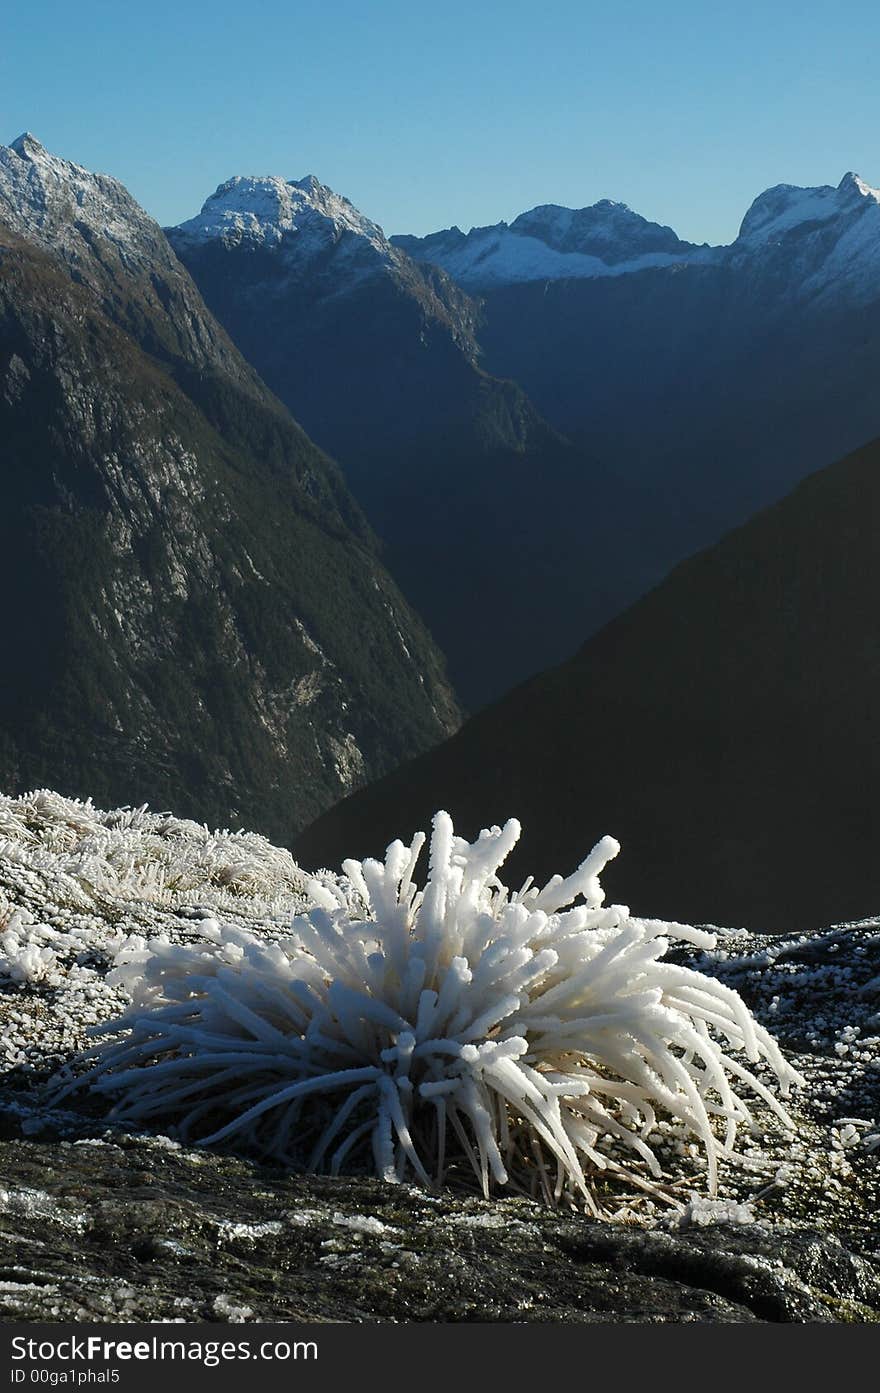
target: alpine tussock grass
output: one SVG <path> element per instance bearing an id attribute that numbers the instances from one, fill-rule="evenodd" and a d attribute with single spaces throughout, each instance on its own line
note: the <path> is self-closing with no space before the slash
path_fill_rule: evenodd
<path id="1" fill-rule="evenodd" d="M 50 878 L 58 893 L 80 909 L 96 899 L 150 903 L 170 910 L 197 901 L 218 913 L 233 912 L 244 902 L 269 912 L 293 902 L 302 903 L 306 879 L 289 853 L 251 832 L 215 830 L 165 812 L 151 812 L 146 805 L 103 811 L 90 801 L 67 798 L 49 789 L 38 789 L 14 798 L 0 794 L 0 857 Z"/>
<path id="2" fill-rule="evenodd" d="M 64 1081 L 64 1092 L 84 1086 L 114 1098 L 114 1115 L 136 1124 L 173 1126 L 183 1141 L 232 1146 L 288 1166 L 331 1172 L 371 1165 L 382 1179 L 440 1186 L 452 1165 L 470 1167 L 485 1195 L 496 1185 L 597 1206 L 597 1180 L 617 1176 L 653 1190 L 664 1180 L 652 1138 L 659 1116 L 678 1120 L 703 1147 L 710 1195 L 716 1193 L 718 1158 L 731 1155 L 738 1128 L 752 1122 L 747 1096 L 759 1099 L 785 1124 L 788 1117 L 771 1084 L 784 1096 L 800 1079 L 733 989 L 665 957 L 671 936 L 710 949 L 715 937 L 701 930 L 633 917 L 623 905 L 604 907 L 599 875 L 620 846 L 606 836 L 572 875 L 511 893 L 497 873 L 521 833 L 516 821 L 484 831 L 472 845 L 456 835 L 448 814 L 434 816 L 427 881 L 420 890 L 414 878 L 426 835 L 390 845 L 384 861 L 347 861 L 341 881 L 325 875 L 308 886 L 311 908 L 293 916 L 289 932 L 276 939 L 206 920 L 195 943 L 131 940 L 117 957 L 114 978 L 130 992 L 133 1003 L 86 1056 L 87 1071 Z"/>

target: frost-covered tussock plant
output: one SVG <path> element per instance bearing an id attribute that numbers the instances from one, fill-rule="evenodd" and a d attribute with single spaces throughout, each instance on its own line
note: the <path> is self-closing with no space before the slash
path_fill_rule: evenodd
<path id="1" fill-rule="evenodd" d="M 43 925 L 33 926 L 25 921 L 25 917 L 20 911 L 10 912 L 0 898 L 0 979 L 5 977 L 15 982 L 39 982 L 52 976 L 56 967 L 57 956 L 51 940 L 60 937 Z"/>
<path id="2" fill-rule="evenodd" d="M 87 802 L 65 798 L 51 790 L 40 790 L 15 798 L 0 796 L 0 858 L 18 863 L 45 875 L 65 888 L 70 901 L 82 906 L 97 898 L 144 901 L 171 909 L 194 900 L 216 910 L 233 909 L 244 897 L 269 910 L 303 903 L 306 879 L 289 854 L 254 833 L 210 831 L 204 826 L 163 813 L 150 813 L 145 806 L 104 812 Z"/>
<path id="3" fill-rule="evenodd" d="M 733 990 L 665 957 L 670 933 L 708 949 L 712 934 L 632 917 L 624 906 L 604 907 L 598 875 L 620 847 L 605 837 L 573 875 L 510 893 L 496 873 L 521 833 L 516 820 L 482 833 L 473 845 L 455 836 L 449 816 L 441 811 L 434 819 L 427 884 L 418 890 L 413 875 L 426 836 L 389 846 L 385 861 L 345 862 L 346 882 L 312 882 L 313 908 L 294 917 L 288 937 L 272 942 L 241 929 L 206 925 L 201 943 L 132 942 L 117 956 L 116 976 L 134 998 L 123 1018 L 100 1029 L 108 1037 L 89 1053 L 89 1071 L 63 1091 L 84 1085 L 116 1097 L 115 1114 L 135 1123 L 175 1125 L 182 1140 L 233 1144 L 289 1165 L 339 1172 L 346 1165 L 372 1164 L 380 1178 L 440 1185 L 450 1160 L 469 1163 L 486 1195 L 493 1183 L 543 1194 L 548 1201 L 579 1197 L 595 1210 L 597 1177 L 617 1174 L 654 1190 L 663 1177 L 650 1138 L 659 1114 L 679 1121 L 699 1140 L 705 1153 L 710 1194 L 715 1192 L 718 1158 L 732 1153 L 737 1128 L 752 1121 L 745 1094 L 759 1098 L 785 1123 L 783 1105 L 749 1066 L 763 1066 L 784 1093 L 800 1079 Z"/>

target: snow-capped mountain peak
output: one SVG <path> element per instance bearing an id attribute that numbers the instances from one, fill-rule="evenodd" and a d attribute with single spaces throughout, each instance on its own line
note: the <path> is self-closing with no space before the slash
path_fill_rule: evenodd
<path id="1" fill-rule="evenodd" d="M 11 143 L 9 148 L 22 157 L 36 160 L 47 155 L 48 153 L 37 138 L 27 130 Z"/>
<path id="2" fill-rule="evenodd" d="M 853 172 L 848 172 L 843 178 L 839 186 L 839 191 L 852 190 L 862 197 L 871 199 L 875 202 L 880 202 L 880 190 L 872 187 Z"/>
<path id="3" fill-rule="evenodd" d="M 25 242 L 70 269 L 77 283 L 93 290 L 103 304 L 112 305 L 114 318 L 136 334 L 139 344 L 150 342 L 162 356 L 181 357 L 213 371 L 222 371 L 251 390 L 252 374 L 206 309 L 190 277 L 180 263 L 158 223 L 145 212 L 118 179 L 86 169 L 47 150 L 32 133 L 22 134 L 9 146 L 0 145 L 0 223 Z"/>
<path id="4" fill-rule="evenodd" d="M 189 244 L 219 240 L 228 246 L 246 245 L 255 248 L 289 247 L 297 260 L 307 259 L 343 242 L 354 242 L 362 252 L 368 249 L 386 259 L 391 255 L 391 249 L 380 227 L 360 213 L 349 200 L 337 194 L 311 174 L 300 180 L 287 181 L 277 176 L 247 176 L 237 175 L 223 183 L 206 201 L 200 213 L 174 229 L 175 238 L 185 239 Z"/>
<path id="5" fill-rule="evenodd" d="M 880 202 L 880 193 L 855 174 L 848 171 L 837 186 L 801 187 L 783 184 L 768 189 L 756 198 L 743 219 L 738 239 L 738 243 L 749 242 L 752 246 L 779 240 L 795 230 L 826 222 L 854 212 L 859 213 Z"/>
<path id="6" fill-rule="evenodd" d="M 854 173 L 848 172 L 836 186 L 801 187 L 784 184 L 768 189 L 755 200 L 747 212 L 736 240 L 721 253 L 737 267 L 772 265 L 775 280 L 782 276 L 789 296 L 826 302 L 830 297 L 853 303 L 880 297 L 880 192 Z"/>
<path id="7" fill-rule="evenodd" d="M 836 186 L 802 187 L 784 184 L 770 188 L 757 197 L 744 217 L 738 237 L 729 246 L 700 246 L 681 240 L 671 228 L 649 221 L 621 202 L 604 199 L 578 210 L 554 204 L 537 206 L 510 222 L 472 229 L 467 235 L 455 226 L 422 238 L 402 236 L 391 241 L 418 261 L 439 266 L 466 290 L 480 292 L 524 282 L 615 277 L 632 272 L 683 266 L 759 265 L 773 258 L 777 282 L 782 273 L 791 295 L 841 292 L 851 298 L 880 290 L 880 191 L 851 171 Z"/>
<path id="8" fill-rule="evenodd" d="M 72 262 L 90 263 L 93 259 L 92 243 L 95 237 L 114 246 L 121 260 L 131 268 L 154 258 L 160 252 L 167 255 L 158 225 L 148 216 L 115 178 L 92 172 L 47 150 L 31 132 L 25 132 L 8 146 L 0 146 L 0 220 L 22 236 Z"/>

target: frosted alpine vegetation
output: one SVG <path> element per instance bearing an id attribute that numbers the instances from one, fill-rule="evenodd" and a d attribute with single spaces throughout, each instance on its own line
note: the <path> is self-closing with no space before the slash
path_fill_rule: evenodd
<path id="1" fill-rule="evenodd" d="M 303 903 L 307 878 L 288 852 L 272 845 L 266 838 L 252 832 L 211 830 L 207 826 L 166 813 L 152 813 L 146 805 L 103 812 L 90 801 L 67 798 L 45 788 L 16 797 L 0 796 L 0 859 L 48 879 L 55 897 L 81 909 L 97 901 L 151 903 L 169 910 L 196 901 L 217 913 L 233 913 L 243 901 L 265 913 Z M 14 910 L 0 887 L 0 935 L 7 929 Z"/>
<path id="2" fill-rule="evenodd" d="M 606 836 L 572 875 L 510 892 L 497 873 L 521 834 L 517 821 L 483 831 L 472 845 L 455 834 L 448 814 L 434 817 L 426 884 L 420 890 L 414 877 L 426 837 L 390 844 L 384 861 L 346 861 L 341 880 L 325 875 L 308 884 L 309 909 L 294 914 L 288 932 L 269 936 L 203 919 L 196 939 L 182 943 L 131 937 L 118 949 L 112 978 L 132 999 L 121 1018 L 98 1027 L 99 1042 L 56 1083 L 57 1097 L 86 1088 L 113 1099 L 112 1115 L 134 1125 L 172 1127 L 183 1142 L 230 1146 L 294 1168 L 325 1171 L 371 1168 L 386 1181 L 413 1180 L 429 1188 L 471 1171 L 485 1195 L 495 1186 L 601 1209 L 606 1182 L 618 1179 L 663 1195 L 667 1181 L 651 1137 L 662 1117 L 687 1130 L 703 1150 L 708 1194 L 716 1194 L 719 1160 L 734 1158 L 738 1128 L 751 1128 L 756 1099 L 788 1126 L 782 1098 L 802 1079 L 733 989 L 667 957 L 672 937 L 708 951 L 715 937 L 701 930 L 632 917 L 625 906 L 605 906 L 599 876 L 619 845 Z"/>

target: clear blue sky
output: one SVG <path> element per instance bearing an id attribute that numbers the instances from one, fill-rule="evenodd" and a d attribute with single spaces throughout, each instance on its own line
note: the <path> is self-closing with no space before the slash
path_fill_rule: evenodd
<path id="1" fill-rule="evenodd" d="M 880 185 L 880 7 L 875 0 L 729 0 L 558 0 L 471 0 L 334 0 L 173 0 L 145 5 L 118 0 L 23 0 L 4 7 L 0 39 L 0 144 L 30 128 L 48 147 L 93 169 L 114 173 L 163 224 L 191 216 L 217 184 L 234 173 L 316 174 L 392 232 L 428 232 L 455 222 L 464 228 L 510 218 L 539 202 L 582 206 L 603 197 L 619 199 L 695 241 L 729 241 L 753 195 L 773 183 L 836 183 L 849 168 Z"/>

